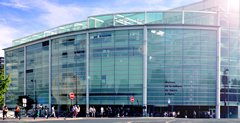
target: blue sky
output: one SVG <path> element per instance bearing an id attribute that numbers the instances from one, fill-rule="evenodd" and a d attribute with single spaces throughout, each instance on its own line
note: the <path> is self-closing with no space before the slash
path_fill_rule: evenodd
<path id="1" fill-rule="evenodd" d="M 12 40 L 26 36 L 35 33 L 51 28 L 65 24 L 78 21 L 85 20 L 88 16 L 95 15 L 111 13 L 119 12 L 138 11 L 165 10 L 176 7 L 189 4 L 201 0 L 0 0 L 0 49 L 12 46 Z M 3 56 L 3 52 L 4 51 L 0 50 L 0 56 Z"/>

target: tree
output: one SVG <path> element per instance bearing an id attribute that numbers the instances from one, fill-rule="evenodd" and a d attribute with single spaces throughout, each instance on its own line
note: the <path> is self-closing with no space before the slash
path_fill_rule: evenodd
<path id="1" fill-rule="evenodd" d="M 4 76 L 4 69 L 0 69 L 0 106 L 3 106 L 4 102 L 4 94 L 6 93 L 10 83 L 11 83 L 10 75 L 9 77 L 8 75 L 5 79 Z"/>

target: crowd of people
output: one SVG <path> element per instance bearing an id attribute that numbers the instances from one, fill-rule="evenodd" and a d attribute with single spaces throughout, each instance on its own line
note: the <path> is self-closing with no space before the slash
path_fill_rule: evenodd
<path id="1" fill-rule="evenodd" d="M 136 113 L 136 109 L 124 108 L 125 107 L 116 108 L 116 106 L 113 110 L 110 106 L 104 107 L 102 106 L 97 108 L 97 110 L 94 106 L 90 106 L 86 113 L 86 117 L 117 117 L 134 116 L 138 116 L 132 114 L 131 115 L 131 111 L 135 111 L 133 112 L 132 113 Z M 184 111 L 186 112 L 182 114 L 178 111 L 179 112 L 173 112 L 163 112 L 163 117 L 182 117 L 189 118 L 187 117 L 194 118 L 201 117 L 210 118 L 214 118 L 215 113 L 211 115 L 210 111 L 200 112 L 192 111 L 191 113 Z M 32 110 L 32 115 L 31 115 L 34 119 L 39 117 L 43 117 L 47 118 L 52 117 L 56 117 L 55 106 L 53 106 L 52 105 L 51 110 L 46 106 L 44 106 L 40 104 L 41 105 L 36 105 Z M 79 116 L 85 116 L 85 112 L 84 114 L 85 109 L 80 113 L 81 109 L 79 105 L 74 105 L 70 107 L 70 112 L 66 111 L 70 114 L 68 115 L 61 115 L 66 117 L 71 116 L 72 118 L 76 118 Z M 19 118 L 20 121 L 21 115 L 20 116 L 21 111 L 20 106 L 18 105 L 17 104 L 14 110 L 14 114 L 15 118 Z M 3 106 L 3 120 L 5 120 L 7 118 L 8 108 L 7 106 Z M 155 116 L 150 113 L 149 116 Z M 58 115 L 59 117 L 59 113 L 58 111 Z M 190 113 L 190 117 L 189 115 Z"/>
<path id="2" fill-rule="evenodd" d="M 50 117 L 56 117 L 55 108 L 53 105 L 51 108 L 51 112 L 50 112 L 48 107 L 47 106 L 43 107 L 44 106 L 40 104 L 40 105 L 37 106 L 37 104 L 34 109 L 33 107 L 33 115 L 34 119 L 38 117 L 44 117 L 48 119 Z"/>
<path id="3" fill-rule="evenodd" d="M 38 117 L 43 117 L 48 118 L 54 116 L 52 117 L 56 117 L 55 108 L 56 107 L 52 106 L 51 111 L 51 113 L 49 113 L 49 108 L 47 106 L 43 107 L 43 105 L 37 105 L 39 106 L 35 106 L 32 110 L 32 114 L 31 117 L 32 115 L 34 119 Z M 16 105 L 16 106 L 14 110 L 14 118 L 18 118 L 20 121 L 21 115 L 21 109 L 19 105 Z M 3 110 L 2 114 L 4 115 L 2 117 L 4 121 L 7 117 L 8 112 L 8 108 L 6 105 L 2 108 Z"/>

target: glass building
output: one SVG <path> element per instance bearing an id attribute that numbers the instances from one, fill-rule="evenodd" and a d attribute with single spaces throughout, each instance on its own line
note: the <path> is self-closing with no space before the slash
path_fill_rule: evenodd
<path id="1" fill-rule="evenodd" d="M 38 104 L 58 107 L 58 111 L 63 110 L 73 104 L 81 105 L 82 109 L 82 113 L 88 112 L 89 106 L 95 106 L 98 111 L 102 107 L 108 108 L 110 105 L 114 110 L 122 109 L 132 116 L 150 115 L 151 116 L 160 116 L 165 112 L 180 112 L 180 116 L 188 115 L 189 117 L 193 117 L 193 111 L 197 112 L 198 117 L 204 117 L 206 113 L 210 112 L 211 116 L 218 118 L 235 118 L 240 117 L 240 66 L 240 45 L 239 41 L 240 33 L 240 19 L 239 8 L 240 4 L 238 0 L 204 0 L 199 2 L 165 11 L 150 11 L 140 12 L 118 13 L 88 17 L 86 21 L 82 21 L 64 25 L 38 33 L 19 39 L 13 41 L 13 46 L 5 49 L 5 75 L 10 75 L 12 82 L 6 97 L 5 103 L 10 107 L 15 107 L 19 96 L 28 95 Z M 71 92 L 75 92 L 75 98 L 71 101 L 67 95 Z M 134 101 L 129 100 L 134 97 Z"/>

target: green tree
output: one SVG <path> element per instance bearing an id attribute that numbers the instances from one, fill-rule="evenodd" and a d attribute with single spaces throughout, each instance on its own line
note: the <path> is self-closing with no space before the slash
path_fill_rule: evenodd
<path id="1" fill-rule="evenodd" d="M 10 83 L 11 83 L 10 75 L 9 77 L 8 75 L 5 79 L 4 76 L 4 69 L 0 69 L 0 106 L 2 107 L 4 103 L 4 94 L 6 93 Z"/>

